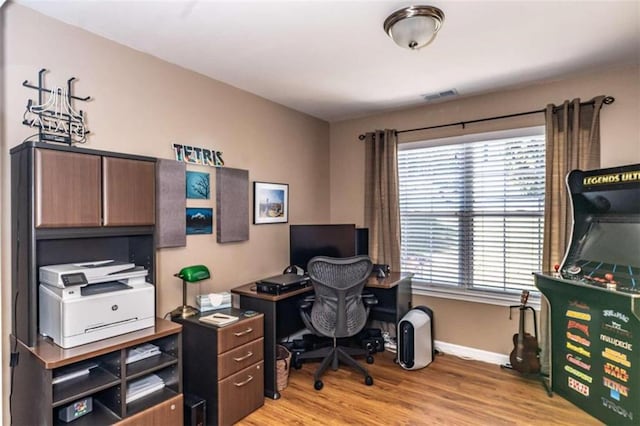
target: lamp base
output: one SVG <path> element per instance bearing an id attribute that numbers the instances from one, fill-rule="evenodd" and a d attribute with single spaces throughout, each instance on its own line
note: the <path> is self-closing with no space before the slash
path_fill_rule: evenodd
<path id="1" fill-rule="evenodd" d="M 191 306 L 187 305 L 183 305 L 178 307 L 170 312 L 170 316 L 172 319 L 177 318 L 186 318 L 199 314 L 199 310 Z"/>

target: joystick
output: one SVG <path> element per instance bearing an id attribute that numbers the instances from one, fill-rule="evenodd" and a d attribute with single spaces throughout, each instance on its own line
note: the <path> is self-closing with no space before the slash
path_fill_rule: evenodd
<path id="1" fill-rule="evenodd" d="M 616 289 L 617 287 L 617 283 L 618 282 L 614 281 L 614 275 L 611 273 L 607 273 L 604 275 L 605 281 L 606 279 L 605 284 L 606 288 L 611 289 Z"/>
<path id="2" fill-rule="evenodd" d="M 572 265 L 566 270 L 568 274 L 573 275 L 577 275 L 582 271 L 581 267 L 580 267 L 576 265 Z"/>

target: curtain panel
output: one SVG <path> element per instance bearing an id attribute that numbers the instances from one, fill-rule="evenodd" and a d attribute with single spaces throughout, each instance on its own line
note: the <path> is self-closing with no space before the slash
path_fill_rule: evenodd
<path id="1" fill-rule="evenodd" d="M 392 129 L 388 129 L 365 133 L 365 225 L 369 230 L 369 253 L 374 263 L 388 263 L 393 271 L 400 271 L 400 227 L 399 190 L 397 160 L 397 138 L 396 131 Z"/>
<path id="2" fill-rule="evenodd" d="M 600 96 L 587 103 L 581 104 L 579 99 L 564 102 L 561 106 L 548 105 L 545 112 L 546 124 L 546 151 L 545 204 L 542 270 L 546 272 L 553 271 L 553 266 L 562 262 L 572 231 L 572 210 L 565 182 L 567 174 L 574 169 L 588 170 L 600 168 L 600 112 L 605 96 Z M 541 349 L 540 359 L 543 373 L 548 373 L 550 368 L 550 337 L 549 308 L 547 303 L 542 303 L 540 323 L 541 329 L 540 343 Z"/>

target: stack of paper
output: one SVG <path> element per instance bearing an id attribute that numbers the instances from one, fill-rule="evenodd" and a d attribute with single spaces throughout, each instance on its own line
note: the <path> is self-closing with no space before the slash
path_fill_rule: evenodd
<path id="1" fill-rule="evenodd" d="M 148 343 L 133 348 L 128 351 L 126 360 L 126 364 L 128 364 L 147 358 L 160 354 L 161 352 L 158 346 Z"/>
<path id="2" fill-rule="evenodd" d="M 231 307 L 231 292 L 223 292 L 221 293 L 212 293 L 204 295 L 200 295 L 196 296 L 196 300 L 198 308 L 202 312 L 219 309 Z"/>
<path id="3" fill-rule="evenodd" d="M 239 317 L 225 314 L 221 313 L 217 313 L 206 316 L 200 317 L 199 320 L 206 323 L 221 327 L 235 322 L 239 320 Z"/>
<path id="4" fill-rule="evenodd" d="M 127 386 L 126 395 L 126 403 L 130 403 L 161 389 L 165 386 L 163 379 L 154 374 L 152 374 L 141 379 L 130 382 Z"/>

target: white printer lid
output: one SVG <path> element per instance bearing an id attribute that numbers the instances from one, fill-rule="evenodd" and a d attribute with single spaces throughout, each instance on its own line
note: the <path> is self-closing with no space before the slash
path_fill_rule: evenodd
<path id="1" fill-rule="evenodd" d="M 50 265 L 39 267 L 39 278 L 41 283 L 63 288 L 70 285 L 77 285 L 119 280 L 139 276 L 146 276 L 148 272 L 144 268 L 131 263 L 112 260 L 104 260 L 99 261 Z"/>

